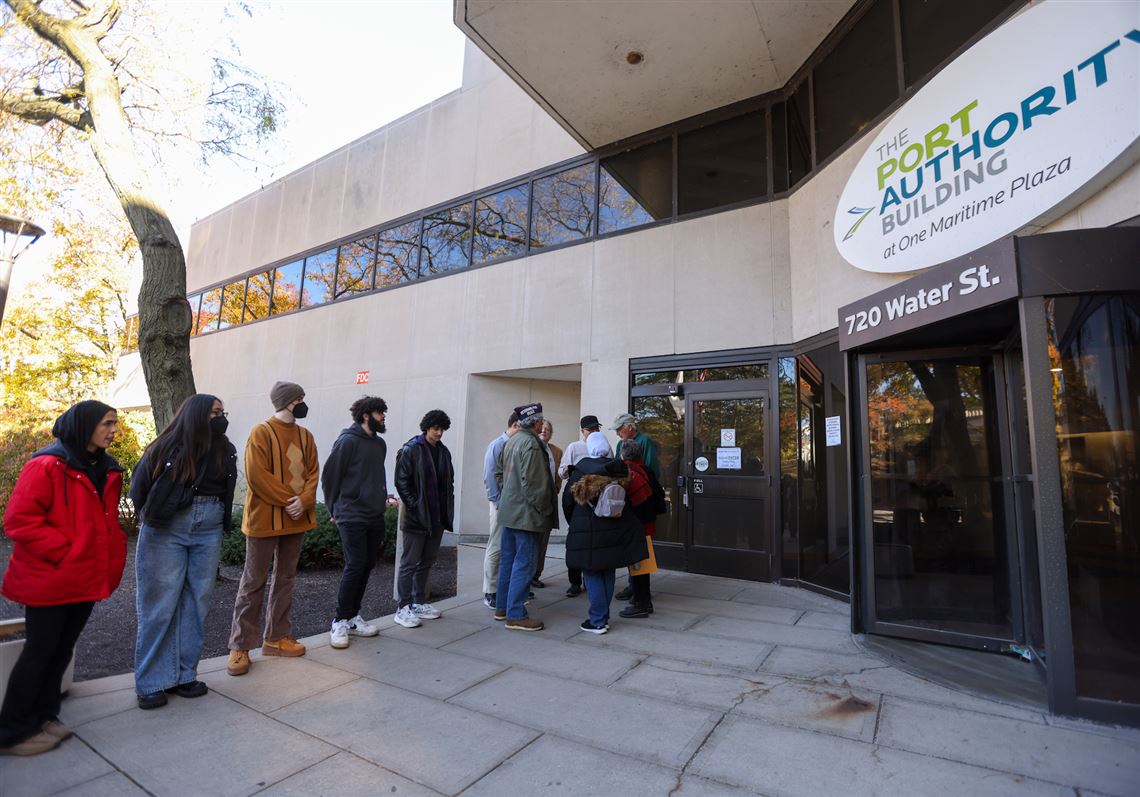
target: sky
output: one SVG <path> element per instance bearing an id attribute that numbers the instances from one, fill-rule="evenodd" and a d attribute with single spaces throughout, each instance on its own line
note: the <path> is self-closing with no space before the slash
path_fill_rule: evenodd
<path id="1" fill-rule="evenodd" d="M 199 180 L 184 182 L 189 190 L 172 212 L 177 214 L 180 231 L 194 221 L 453 90 L 460 87 L 464 37 L 453 22 L 453 0 L 279 0 L 270 4 L 252 3 L 253 17 L 239 21 L 234 35 L 245 63 L 285 88 L 287 109 L 267 165 L 218 163 Z"/>
<path id="2" fill-rule="evenodd" d="M 460 87 L 465 37 L 453 23 L 453 0 L 251 0 L 252 17 L 235 19 L 232 33 L 244 64 L 278 84 L 286 109 L 268 150 L 252 162 L 217 159 L 205 168 L 192 162 L 162 191 L 185 250 L 193 222 L 253 192 L 304 165 Z M 23 256 L 14 269 L 9 302 L 17 302 L 22 289 L 47 265 L 53 246 L 46 237 Z M 209 0 L 183 0 L 170 5 L 170 14 L 182 13 L 195 18 L 214 18 L 217 5 Z M 140 277 L 136 276 L 129 295 L 132 305 Z"/>

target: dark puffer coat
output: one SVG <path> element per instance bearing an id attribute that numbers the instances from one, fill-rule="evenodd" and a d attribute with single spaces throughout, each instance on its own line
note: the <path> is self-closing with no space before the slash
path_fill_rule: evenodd
<path id="1" fill-rule="evenodd" d="M 628 488 L 629 474 L 624 464 L 608 458 L 586 458 L 575 464 L 562 495 L 563 510 L 569 525 L 566 541 L 566 562 L 568 567 L 592 571 L 604 571 L 627 566 L 647 558 L 648 552 L 642 526 L 634 514 L 628 500 L 621 516 L 616 518 L 600 517 L 594 514 L 594 505 L 606 485 L 613 482 Z"/>

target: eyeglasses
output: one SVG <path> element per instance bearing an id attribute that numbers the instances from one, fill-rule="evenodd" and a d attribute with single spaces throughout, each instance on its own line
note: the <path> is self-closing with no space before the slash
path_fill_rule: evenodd
<path id="1" fill-rule="evenodd" d="M 210 414 L 211 418 L 219 417 L 228 418 L 228 412 L 221 410 L 212 410 Z"/>

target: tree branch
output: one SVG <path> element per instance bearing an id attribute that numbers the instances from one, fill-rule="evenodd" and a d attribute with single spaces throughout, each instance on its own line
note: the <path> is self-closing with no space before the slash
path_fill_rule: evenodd
<path id="1" fill-rule="evenodd" d="M 87 112 L 57 98 L 45 97 L 37 97 L 33 95 L 19 98 L 0 97 L 0 109 L 19 117 L 24 120 L 39 125 L 43 125 L 52 121 L 59 121 L 80 131 L 89 131 L 93 129 L 91 117 Z"/>

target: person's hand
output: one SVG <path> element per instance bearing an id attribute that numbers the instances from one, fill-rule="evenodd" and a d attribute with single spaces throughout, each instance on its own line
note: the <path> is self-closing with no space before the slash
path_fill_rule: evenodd
<path id="1" fill-rule="evenodd" d="M 304 512 L 304 508 L 300 496 L 294 496 L 288 503 L 285 508 L 286 513 L 293 519 L 296 520 L 300 518 Z"/>
<path id="2" fill-rule="evenodd" d="M 386 506 L 390 507 L 399 505 L 399 500 L 397 496 L 393 494 L 388 494 L 387 499 Z"/>

